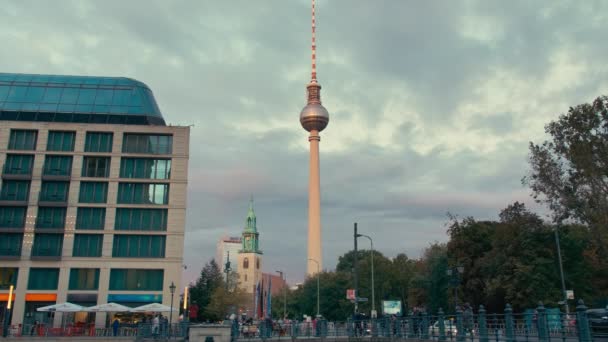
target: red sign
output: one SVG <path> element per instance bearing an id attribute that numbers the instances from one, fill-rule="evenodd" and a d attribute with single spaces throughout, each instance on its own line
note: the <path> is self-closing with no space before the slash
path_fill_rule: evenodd
<path id="1" fill-rule="evenodd" d="M 199 308 L 197 304 L 192 304 L 189 309 L 189 316 L 191 320 L 194 319 L 196 319 L 198 315 L 198 312 Z"/>
<path id="2" fill-rule="evenodd" d="M 355 300 L 356 296 L 355 291 L 354 289 L 347 289 L 346 298 L 350 300 Z"/>

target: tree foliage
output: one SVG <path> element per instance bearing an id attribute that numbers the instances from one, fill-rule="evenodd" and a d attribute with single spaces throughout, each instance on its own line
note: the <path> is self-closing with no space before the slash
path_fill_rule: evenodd
<path id="1" fill-rule="evenodd" d="M 190 297 L 191 303 L 198 305 L 199 309 L 197 317 L 199 321 L 210 319 L 210 317 L 205 317 L 205 311 L 211 302 L 215 290 L 224 286 L 224 282 L 222 274 L 215 260 L 211 259 L 203 268 L 199 277 L 194 284 L 191 284 L 190 291 Z"/>
<path id="2" fill-rule="evenodd" d="M 547 204 L 553 213 L 555 222 L 560 223 L 564 220 L 571 218 L 587 225 L 594 234 L 596 246 L 604 258 L 608 256 L 606 245 L 608 241 L 608 98 L 603 96 L 598 98 L 591 104 L 583 104 L 569 109 L 568 113 L 560 116 L 558 120 L 548 124 L 545 129 L 552 139 L 539 144 L 530 143 L 529 161 L 531 169 L 530 174 L 523 179 L 524 183 L 530 186 L 537 201 Z"/>

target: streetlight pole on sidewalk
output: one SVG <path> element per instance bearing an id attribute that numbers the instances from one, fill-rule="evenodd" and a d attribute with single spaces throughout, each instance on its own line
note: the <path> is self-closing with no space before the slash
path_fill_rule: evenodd
<path id="1" fill-rule="evenodd" d="M 375 293 L 374 272 L 374 252 L 373 241 L 371 237 L 367 235 L 363 234 L 358 234 L 357 237 L 364 237 L 368 239 L 369 239 L 371 247 L 371 283 L 372 301 L 371 318 L 376 318 L 377 314 L 376 310 L 375 309 Z"/>

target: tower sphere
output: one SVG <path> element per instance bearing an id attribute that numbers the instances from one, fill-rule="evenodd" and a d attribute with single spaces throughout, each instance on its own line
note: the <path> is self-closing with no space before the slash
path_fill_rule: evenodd
<path id="1" fill-rule="evenodd" d="M 322 104 L 318 103 L 311 103 L 304 107 L 300 114 L 300 122 L 302 126 L 306 131 L 310 131 L 315 130 L 319 132 L 323 130 L 327 125 L 329 121 L 329 113 Z"/>

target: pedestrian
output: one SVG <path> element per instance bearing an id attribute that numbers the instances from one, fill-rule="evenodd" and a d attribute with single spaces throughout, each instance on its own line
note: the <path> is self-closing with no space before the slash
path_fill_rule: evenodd
<path id="1" fill-rule="evenodd" d="M 153 319 L 152 320 L 152 334 L 155 336 L 157 336 L 159 332 L 159 315 L 155 315 Z"/>
<path id="2" fill-rule="evenodd" d="M 113 334 L 113 336 L 118 336 L 118 332 L 120 323 L 118 319 L 119 318 L 115 318 L 112 324 Z"/>

